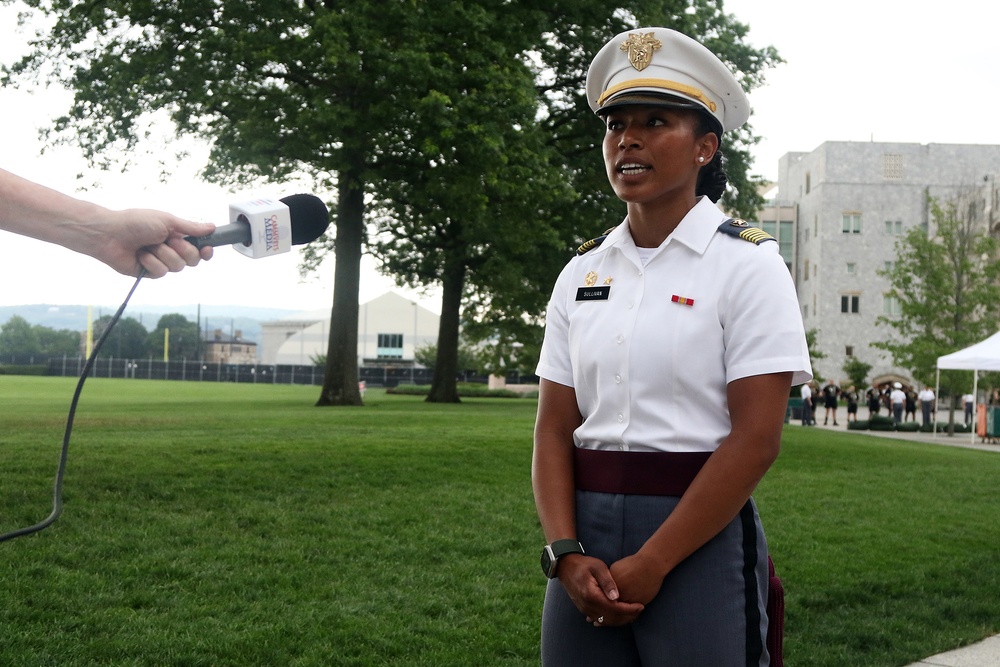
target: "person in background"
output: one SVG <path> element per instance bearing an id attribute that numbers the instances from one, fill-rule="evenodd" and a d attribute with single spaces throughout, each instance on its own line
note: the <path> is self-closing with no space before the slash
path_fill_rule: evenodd
<path id="1" fill-rule="evenodd" d="M 930 427 L 934 410 L 934 404 L 936 397 L 934 391 L 926 384 L 923 390 L 917 395 L 921 405 L 923 426 Z"/>
<path id="2" fill-rule="evenodd" d="M 968 393 L 963 395 L 963 399 L 965 424 L 968 425 L 972 423 L 974 418 L 975 402 L 975 395 Z"/>
<path id="3" fill-rule="evenodd" d="M 912 387 L 907 387 L 905 390 L 905 410 L 904 421 L 916 421 L 917 392 Z"/>
<path id="4" fill-rule="evenodd" d="M 849 424 L 852 421 L 857 421 L 857 416 L 859 401 L 859 395 L 854 385 L 850 385 L 844 394 L 843 394 L 847 402 L 847 420 Z"/>
<path id="5" fill-rule="evenodd" d="M 825 409 L 824 425 L 828 425 L 829 418 L 832 412 L 834 426 L 838 426 L 837 418 L 837 414 L 840 392 L 839 387 L 830 379 L 821 391 Z"/>
<path id="6" fill-rule="evenodd" d="M 559 275 L 548 304 L 544 339 L 536 372 L 540 378 L 531 481 L 545 544 L 541 567 L 548 579 L 542 616 L 542 667 L 767 665 L 768 550 L 751 494 L 778 454 L 789 390 L 812 376 L 796 291 L 773 238 L 743 222 L 732 220 L 715 204 L 726 187 L 720 141 L 749 118 L 749 105 L 737 78 L 709 49 L 676 31 L 650 26 L 619 34 L 601 49 L 589 69 L 586 88 L 591 108 L 604 123 L 603 153 L 608 180 L 628 211 L 625 220 L 602 238 L 584 244 Z"/>
<path id="7" fill-rule="evenodd" d="M 804 383 L 800 388 L 800 396 L 802 400 L 801 414 L 803 426 L 811 426 L 815 424 L 813 407 L 813 392 L 810 383 Z"/>
<path id="8" fill-rule="evenodd" d="M 893 418 L 896 424 L 902 423 L 906 397 L 905 393 L 902 389 L 902 384 L 896 381 L 892 386 L 889 396 Z"/>
<path id="9" fill-rule="evenodd" d="M 93 203 L 72 197 L 0 169 L 0 229 L 63 246 L 71 250 L 94 257 L 124 275 L 137 276 L 143 268 L 149 277 L 157 278 L 195 265 L 212 257 L 212 247 L 200 249 L 184 240 L 184 236 L 205 236 L 214 232 L 215 224 L 191 222 L 162 211 L 147 209 L 110 210 Z"/>
<path id="10" fill-rule="evenodd" d="M 867 391 L 867 402 L 870 416 L 878 415 L 882 404 L 880 391 L 875 387 L 870 387 Z"/>

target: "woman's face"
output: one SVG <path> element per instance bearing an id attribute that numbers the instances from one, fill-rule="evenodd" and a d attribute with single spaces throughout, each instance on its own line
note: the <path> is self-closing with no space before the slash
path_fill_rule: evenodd
<path id="1" fill-rule="evenodd" d="M 603 144 L 603 152 L 608 178 L 617 196 L 628 203 L 647 204 L 670 200 L 677 197 L 693 199 L 699 169 L 711 160 L 717 148 L 717 137 L 712 133 L 696 137 L 699 122 L 698 111 L 636 105 L 614 108 L 605 116 L 606 132 Z"/>

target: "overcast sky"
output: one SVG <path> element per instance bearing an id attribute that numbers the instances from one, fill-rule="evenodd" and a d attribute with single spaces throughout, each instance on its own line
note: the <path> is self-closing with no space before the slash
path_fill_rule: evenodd
<path id="1" fill-rule="evenodd" d="M 768 73 L 766 86 L 751 93 L 752 125 L 762 140 L 755 150 L 754 172 L 775 180 L 779 158 L 787 152 L 810 151 L 827 141 L 1000 144 L 1000 131 L 993 119 L 1000 105 L 994 34 L 1000 22 L 1000 3 L 993 0 L 954 0 L 922 10 L 915 2 L 899 0 L 842 0 L 836 3 L 815 3 L 798 0 L 725 0 L 725 10 L 750 26 L 749 41 L 755 46 L 774 45 L 787 62 Z M 225 224 L 230 203 L 260 196 L 284 197 L 285 191 L 226 192 L 220 188 L 199 183 L 195 175 L 204 160 L 197 146 L 187 164 L 171 166 L 174 175 L 165 183 L 159 182 L 158 156 L 148 156 L 124 173 L 93 172 L 72 146 L 43 150 L 36 132 L 69 107 L 66 91 L 43 90 L 0 90 L 4 127 L 0 166 L 25 177 L 113 208 L 136 206 L 163 208 L 188 218 Z M 332 298 L 333 265 L 327 260 L 319 272 L 302 283 L 298 274 L 298 252 L 255 261 L 222 247 L 210 263 L 155 281 L 143 281 L 132 300 L 136 304 L 157 305 L 216 304 L 256 305 L 301 310 L 329 308 Z M 0 305 L 39 303 L 117 306 L 133 282 L 96 261 L 50 245 L 0 232 Z M 27 37 L 16 28 L 17 7 L 0 6 L 0 62 L 9 63 L 24 51 Z M 366 258 L 362 290 L 363 301 L 392 288 L 391 280 L 378 276 Z"/>

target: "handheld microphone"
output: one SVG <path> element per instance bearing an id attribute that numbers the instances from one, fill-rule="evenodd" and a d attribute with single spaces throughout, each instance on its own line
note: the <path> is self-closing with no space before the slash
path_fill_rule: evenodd
<path id="1" fill-rule="evenodd" d="M 319 198 L 308 194 L 296 194 L 282 198 L 276 202 L 266 198 L 230 205 L 229 212 L 231 223 L 217 228 L 212 234 L 201 237 L 184 237 L 187 241 L 198 247 L 232 245 L 238 252 L 253 258 L 258 258 L 288 252 L 291 246 L 309 243 L 323 234 L 329 225 L 330 217 L 327 207 Z"/>

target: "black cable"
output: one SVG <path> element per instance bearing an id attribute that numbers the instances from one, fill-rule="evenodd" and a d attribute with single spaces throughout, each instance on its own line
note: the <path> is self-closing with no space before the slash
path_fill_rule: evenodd
<path id="1" fill-rule="evenodd" d="M 62 511 L 63 502 L 62 497 L 62 486 L 68 458 L 68 449 L 77 405 L 86 379 L 96 360 L 97 355 L 110 333 L 121 317 L 129 301 L 141 280 L 146 274 L 145 269 L 140 269 L 138 276 L 123 302 L 94 346 L 85 364 L 75 390 L 69 410 L 68 417 L 55 479 L 53 495 L 53 508 L 51 514 L 44 520 L 34 525 L 0 535 L 1 542 L 38 532 L 48 527 L 58 518 Z"/>

